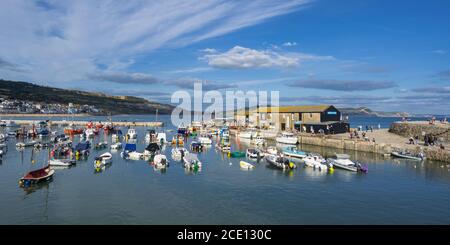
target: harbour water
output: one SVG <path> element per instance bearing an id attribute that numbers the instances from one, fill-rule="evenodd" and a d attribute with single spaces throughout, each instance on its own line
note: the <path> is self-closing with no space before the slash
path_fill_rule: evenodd
<path id="1" fill-rule="evenodd" d="M 180 163 L 170 158 L 171 145 L 166 145 L 165 151 L 171 165 L 164 173 L 155 169 L 147 162 L 120 159 L 120 151 L 113 152 L 113 164 L 101 172 L 94 172 L 93 158 L 110 149 L 92 150 L 89 158 L 68 169 L 57 169 L 52 181 L 30 189 L 19 188 L 18 180 L 25 172 L 41 167 L 48 158 L 49 152 L 45 149 L 38 151 L 28 148 L 18 152 L 15 147 L 16 139 L 8 139 L 8 150 L 0 165 L 0 224 L 450 224 L 450 170 L 445 164 L 437 162 L 419 162 L 395 159 L 374 154 L 358 152 L 346 152 L 354 159 L 368 165 L 368 174 L 350 172 L 336 169 L 332 174 L 302 167 L 292 171 L 282 171 L 266 167 L 265 161 L 255 162 L 256 168 L 248 171 L 241 170 L 239 164 L 240 158 L 230 158 L 211 148 L 198 155 L 203 164 L 202 171 L 196 173 L 186 172 Z M 328 156 L 344 152 L 334 149 L 302 145 L 301 150 L 315 152 Z M 154 121 L 156 116 L 118 116 L 113 120 L 144 121 Z M 388 125 L 385 121 L 377 123 L 377 118 L 360 119 L 352 127 L 360 125 Z M 142 152 L 146 145 L 144 141 L 145 128 L 138 128 L 138 151 Z M 232 150 L 244 150 L 249 146 L 232 138 Z M 160 130 L 174 129 L 168 116 L 159 116 L 158 121 L 164 121 L 166 126 Z M 93 142 L 106 140 L 110 143 L 112 137 L 99 134 Z M 93 121 L 105 121 L 105 117 L 96 117 Z M 80 140 L 75 136 L 74 142 Z M 168 133 L 169 140 L 172 133 Z"/>

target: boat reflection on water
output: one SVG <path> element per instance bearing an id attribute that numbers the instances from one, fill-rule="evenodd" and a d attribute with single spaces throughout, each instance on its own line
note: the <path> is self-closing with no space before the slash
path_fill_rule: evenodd
<path id="1" fill-rule="evenodd" d="M 316 169 L 309 167 L 302 167 L 304 168 L 300 168 L 299 170 L 304 172 L 304 175 L 310 179 L 311 180 L 324 180 L 327 176 L 328 175 L 334 174 L 335 171 L 333 170 L 329 171 Z"/>
<path id="2" fill-rule="evenodd" d="M 53 178 L 44 182 L 40 182 L 32 185 L 26 186 L 19 188 L 21 189 L 25 192 L 26 196 L 31 194 L 39 190 L 43 189 L 48 190 L 50 185 L 53 181 Z"/>

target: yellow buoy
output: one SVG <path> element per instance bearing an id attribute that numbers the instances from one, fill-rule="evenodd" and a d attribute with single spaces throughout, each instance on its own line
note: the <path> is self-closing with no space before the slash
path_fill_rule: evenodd
<path id="1" fill-rule="evenodd" d="M 31 162 L 34 164 L 35 162 L 34 158 Z"/>

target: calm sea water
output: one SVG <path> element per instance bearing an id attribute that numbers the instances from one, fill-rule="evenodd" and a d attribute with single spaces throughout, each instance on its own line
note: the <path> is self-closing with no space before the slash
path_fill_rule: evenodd
<path id="1" fill-rule="evenodd" d="M 450 171 L 445 164 L 437 162 L 417 162 L 387 158 L 380 155 L 357 152 L 347 152 L 353 159 L 366 163 L 369 168 L 369 174 L 360 174 L 336 169 L 332 174 L 301 167 L 294 171 L 286 172 L 269 168 L 264 161 L 255 162 L 256 168 L 251 171 L 242 171 L 239 166 L 240 159 L 231 159 L 212 148 L 198 155 L 203 164 L 203 170 L 195 174 L 185 172 L 181 164 L 170 158 L 171 145 L 164 149 L 171 163 L 166 172 L 157 171 L 145 161 L 127 161 L 120 158 L 120 152 L 113 152 L 113 164 L 102 172 L 96 174 L 93 167 L 93 158 L 109 149 L 98 151 L 92 149 L 90 157 L 85 161 L 79 161 L 75 167 L 57 170 L 52 181 L 27 191 L 19 187 L 18 180 L 25 172 L 41 167 L 48 158 L 48 150 L 33 151 L 30 147 L 19 153 L 15 148 L 16 139 L 9 139 L 9 148 L 0 165 L 0 224 L 7 224 L 450 224 Z M 375 118 L 360 119 L 354 125 L 386 125 L 397 119 Z M 304 145 L 301 149 L 330 156 L 340 150 Z M 155 116 L 118 116 L 114 120 L 142 121 L 155 120 Z M 145 128 L 138 128 L 138 152 L 145 148 L 144 137 Z M 248 145 L 233 140 L 232 150 L 244 150 Z M 159 120 L 167 121 L 165 129 L 171 128 L 168 116 L 160 116 Z M 109 143 L 111 138 L 100 135 L 95 138 L 95 142 L 106 139 Z"/>

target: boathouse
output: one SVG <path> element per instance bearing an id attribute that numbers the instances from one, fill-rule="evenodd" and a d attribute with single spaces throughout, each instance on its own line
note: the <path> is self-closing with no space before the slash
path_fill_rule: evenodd
<path id="1" fill-rule="evenodd" d="M 324 134 L 335 133 L 343 133 L 349 131 L 349 124 L 341 120 L 341 112 L 332 105 L 307 105 L 303 106 L 290 106 L 268 107 L 261 107 L 254 109 L 237 111 L 236 120 L 239 125 L 253 126 L 259 128 L 268 128 L 280 130 L 294 130 L 310 132 L 314 131 L 316 133 L 323 130 Z"/>

